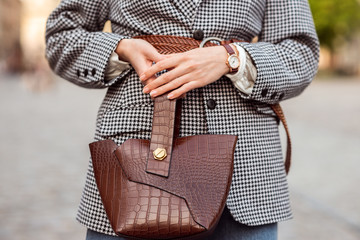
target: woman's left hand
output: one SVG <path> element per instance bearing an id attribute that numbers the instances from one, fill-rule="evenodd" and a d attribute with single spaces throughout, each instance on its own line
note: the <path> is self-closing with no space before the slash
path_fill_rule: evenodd
<path id="1" fill-rule="evenodd" d="M 169 91 L 168 98 L 171 99 L 178 98 L 185 94 L 189 91 L 193 89 L 205 86 L 219 79 L 223 75 L 229 72 L 229 68 L 226 64 L 227 57 L 227 53 L 224 47 L 220 46 L 216 46 L 214 47 L 198 48 L 182 53 L 166 55 L 159 61 L 146 70 L 140 77 L 141 81 L 146 82 L 146 85 L 143 90 L 144 93 L 150 93 L 151 97 L 155 97 L 163 94 Z M 169 71 L 154 79 L 151 79 L 155 74 L 166 69 Z M 151 81 L 146 81 L 150 79 Z"/>

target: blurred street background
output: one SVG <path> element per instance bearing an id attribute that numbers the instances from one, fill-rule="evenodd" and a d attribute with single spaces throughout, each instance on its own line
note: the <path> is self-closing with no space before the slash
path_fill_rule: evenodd
<path id="1" fill-rule="evenodd" d="M 91 90 L 78 87 L 53 75 L 50 70 L 44 57 L 45 48 L 44 35 L 46 18 L 59 2 L 58 0 L 0 0 L 0 240 L 56 240 L 61 239 L 80 240 L 85 238 L 85 228 L 76 222 L 75 217 L 83 186 L 89 157 L 88 145 L 93 139 L 97 110 L 106 90 Z M 282 102 L 288 120 L 293 142 L 293 165 L 288 178 L 294 215 L 293 220 L 279 224 L 279 240 L 360 240 L 360 135 L 360 0 L 311 0 L 310 2 L 319 37 L 322 44 L 319 72 L 315 80 L 305 92 L 299 97 Z M 105 31 L 112 31 L 107 24 Z"/>

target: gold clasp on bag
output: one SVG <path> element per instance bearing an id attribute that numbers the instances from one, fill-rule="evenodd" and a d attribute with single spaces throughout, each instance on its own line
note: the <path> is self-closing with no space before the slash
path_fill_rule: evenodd
<path id="1" fill-rule="evenodd" d="M 166 158 L 167 155 L 166 150 L 167 149 L 162 148 L 158 148 L 154 150 L 153 153 L 154 159 L 161 161 Z"/>

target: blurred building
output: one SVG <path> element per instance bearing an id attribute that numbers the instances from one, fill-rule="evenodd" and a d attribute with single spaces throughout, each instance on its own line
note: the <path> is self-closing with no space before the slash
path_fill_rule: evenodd
<path id="1" fill-rule="evenodd" d="M 41 71 L 47 70 L 47 63 L 45 59 L 45 36 L 46 20 L 53 9 L 59 4 L 60 0 L 0 0 L 0 71 L 16 72 L 20 72 L 24 70 L 28 72 Z M 337 50 L 333 53 L 322 47 L 319 69 L 323 70 L 336 70 L 343 73 L 350 74 L 360 74 L 360 38 L 360 33 L 351 39 L 348 39 L 344 45 L 340 44 Z M 110 23 L 106 23 L 104 31 L 111 31 Z"/>
<path id="2" fill-rule="evenodd" d="M 48 17 L 51 12 L 57 5 L 61 1 L 57 0 L 22 0 L 22 10 L 20 34 L 21 36 L 20 40 L 22 48 L 24 49 L 24 59 L 27 64 L 25 64 L 27 69 L 36 68 L 35 63 L 44 63 L 45 47 L 45 37 L 46 21 Z"/>
<path id="3" fill-rule="evenodd" d="M 0 65 L 3 70 L 10 72 L 20 72 L 23 70 L 33 71 L 31 70 L 36 69 L 38 64 L 44 64 L 44 59 L 45 41 L 44 37 L 46 20 L 50 13 L 61 0 L 0 0 L 0 40 L 1 44 L 0 49 Z"/>
<path id="4" fill-rule="evenodd" d="M 334 71 L 342 75 L 355 75 L 360 76 L 360 33 L 355 33 L 351 38 L 346 41 L 346 43 L 339 44 L 334 53 L 333 53 L 328 49 L 324 47 L 321 47 L 320 56 L 319 70 Z"/>
<path id="5" fill-rule="evenodd" d="M 338 52 L 336 55 L 336 62 L 337 68 L 343 71 L 344 71 L 344 73 L 349 75 L 356 74 L 360 77 L 360 32 L 356 34 L 346 42 L 348 43 L 339 47 Z"/>
<path id="6" fill-rule="evenodd" d="M 20 27 L 21 23 L 20 19 L 21 15 L 21 2 L 18 0 L 0 0 L 0 44 L 1 42 L 0 51 L 0 68 L 7 68 L 8 71 L 15 72 L 20 71 L 22 67 L 22 54 L 20 40 Z"/>

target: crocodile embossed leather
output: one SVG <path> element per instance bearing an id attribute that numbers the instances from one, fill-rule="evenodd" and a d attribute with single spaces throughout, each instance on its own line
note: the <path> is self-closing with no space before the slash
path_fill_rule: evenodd
<path id="1" fill-rule="evenodd" d="M 175 119 L 174 115 L 176 106 L 163 95 L 155 99 L 153 132 L 151 140 L 129 139 L 119 147 L 111 140 L 105 140 L 91 143 L 90 148 L 93 164 L 95 178 L 105 210 L 114 231 L 120 236 L 150 239 L 165 239 L 190 237 L 194 239 L 209 233 L 214 229 L 222 213 L 230 187 L 233 168 L 233 157 L 237 136 L 227 135 L 200 135 L 177 138 L 174 134 Z M 167 148 L 169 152 L 164 161 L 158 161 L 153 158 L 152 148 Z"/>
<path id="2" fill-rule="evenodd" d="M 180 115 L 181 100 L 168 100 L 165 94 L 154 99 L 154 108 L 151 140 L 137 139 L 129 139 L 119 146 L 111 140 L 96 141 L 90 144 L 90 149 L 96 183 L 108 218 L 115 233 L 126 238 L 147 239 L 199 239 L 210 233 L 216 226 L 222 214 L 230 188 L 233 170 L 234 153 L 237 137 L 233 135 L 197 135 L 177 138 Z M 186 51 L 197 47 L 200 41 L 189 38 L 183 38 L 168 36 L 137 36 L 151 42 L 161 53 L 170 53 Z M 276 113 L 282 115 L 281 109 L 275 108 Z M 212 46 L 214 43 L 209 42 L 204 46 Z"/>

